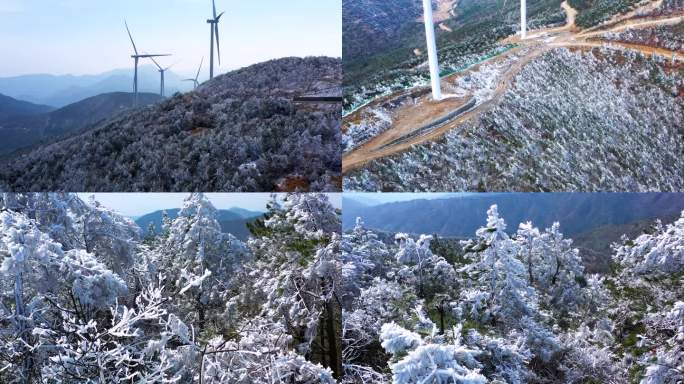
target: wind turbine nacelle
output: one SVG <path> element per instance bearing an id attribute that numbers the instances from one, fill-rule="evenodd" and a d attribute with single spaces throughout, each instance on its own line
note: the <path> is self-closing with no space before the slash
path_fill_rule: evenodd
<path id="1" fill-rule="evenodd" d="M 216 20 L 212 19 L 208 19 L 207 22 L 207 23 L 212 24 L 216 23 Z"/>

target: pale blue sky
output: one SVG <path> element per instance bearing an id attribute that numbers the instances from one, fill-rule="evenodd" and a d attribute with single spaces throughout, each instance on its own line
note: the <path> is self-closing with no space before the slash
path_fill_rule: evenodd
<path id="1" fill-rule="evenodd" d="M 62 74 L 94 74 L 120 68 L 132 68 L 132 48 L 124 27 L 124 18 L 127 20 L 139 51 L 151 53 L 173 53 L 174 57 L 165 59 L 164 66 L 179 61 L 174 70 L 183 74 L 189 74 L 196 70 L 202 55 L 208 63 L 210 31 L 206 19 L 211 16 L 211 0 L 0 0 L 0 77 L 39 73 Z M 218 12 L 225 11 L 220 24 L 222 63 L 220 73 L 270 59 L 288 56 L 309 56 L 314 55 L 341 56 L 341 0 L 216 0 Z M 203 72 L 209 70 L 205 64 Z"/>
<path id="2" fill-rule="evenodd" d="M 190 194 L 186 193 L 77 193 L 80 198 L 86 200 L 92 195 L 103 205 L 116 211 L 123 215 L 132 217 L 139 216 L 159 210 L 177 208 L 181 208 L 183 201 Z M 270 193 L 207 193 L 205 194 L 217 209 L 226 209 L 237 207 L 257 211 L 265 211 L 266 205 L 270 198 Z M 341 208 L 341 193 L 329 193 L 328 196 L 332 205 L 337 208 Z"/>

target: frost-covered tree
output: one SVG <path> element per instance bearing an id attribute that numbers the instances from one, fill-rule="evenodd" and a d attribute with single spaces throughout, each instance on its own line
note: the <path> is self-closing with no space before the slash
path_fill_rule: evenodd
<path id="1" fill-rule="evenodd" d="M 118 214 L 97 202 L 92 195 L 87 205 L 83 207 L 84 211 L 81 215 L 80 223 L 83 229 L 84 246 L 87 251 L 97 255 L 101 262 L 105 263 L 109 268 L 124 277 L 128 275 L 126 271 L 134 264 L 135 245 L 139 242 L 142 231 L 133 221 Z"/>
<path id="2" fill-rule="evenodd" d="M 394 323 L 387 323 L 383 325 L 380 336 L 383 348 L 389 353 L 393 355 L 395 360 L 390 363 L 394 383 L 399 384 L 421 383 L 444 384 L 481 384 L 489 381 L 479 373 L 482 366 L 475 357 L 482 351 L 466 347 L 461 343 L 460 326 L 455 327 L 453 331 L 453 343 L 447 343 L 445 339 L 435 335 L 436 326 L 423 316 L 423 326 L 429 326 L 434 330 L 423 338 L 420 334 L 408 330 Z M 422 310 L 416 309 L 419 314 Z"/>
<path id="3" fill-rule="evenodd" d="M 170 280 L 169 285 L 179 289 L 178 295 L 186 299 L 186 304 L 179 308 L 188 319 L 197 326 L 199 332 L 204 331 L 208 325 L 206 321 L 212 321 L 211 327 L 219 327 L 220 319 L 208 317 L 211 308 L 222 308 L 228 299 L 225 295 L 235 273 L 242 268 L 243 264 L 251 259 L 251 253 L 245 244 L 230 234 L 224 234 L 217 219 L 216 209 L 202 193 L 193 193 L 185 199 L 181 210 L 168 229 L 168 236 L 160 248 L 159 270 L 167 275 Z"/>
<path id="4" fill-rule="evenodd" d="M 617 274 L 585 275 L 579 252 L 562 234 L 558 222 L 542 232 L 530 223 L 522 223 L 514 233 L 509 233 L 495 205 L 489 209 L 486 225 L 477 230 L 474 238 L 456 248 L 448 240 L 431 250 L 428 236 L 421 236 L 416 240 L 407 234 L 395 234 L 393 243 L 385 239 L 384 246 L 363 247 L 363 239 L 372 244 L 380 239 L 358 225 L 346 234 L 351 249 L 385 249 L 396 258 L 385 263 L 382 275 L 369 268 L 359 268 L 360 281 L 372 283 L 362 289 L 343 314 L 343 350 L 345 361 L 345 383 L 363 381 L 374 382 L 468 382 L 454 373 L 465 366 L 452 358 L 454 345 L 478 352 L 471 355 L 475 364 L 464 368 L 476 369 L 477 379 L 489 382 L 525 383 L 540 382 L 585 383 L 595 379 L 604 382 L 637 382 L 643 379 L 678 372 L 656 369 L 657 365 L 679 364 L 680 351 L 671 319 L 672 303 L 682 301 L 681 276 L 674 268 L 667 275 L 659 267 L 646 274 L 628 263 L 616 268 Z M 640 254 L 678 250 L 679 234 L 674 225 L 656 227 L 650 235 L 642 236 Z M 627 240 L 616 248 L 618 254 L 635 254 L 633 241 Z M 432 280 L 429 272 L 442 262 L 449 273 L 436 275 L 446 278 Z M 673 259 L 673 253 L 665 253 L 667 261 Z M 438 255 L 448 255 L 448 260 Z"/>
<path id="5" fill-rule="evenodd" d="M 272 220 L 249 246 L 220 231 L 215 209 L 202 194 L 190 194 L 176 220 L 165 220 L 161 234 L 151 232 L 143 243 L 136 225 L 94 201 L 87 203 L 70 194 L 3 194 L 0 203 L 0 381 L 10 383 L 117 383 L 140 382 L 180 383 L 269 382 L 333 383 L 341 375 L 339 287 L 341 266 L 339 260 L 339 217 L 323 195 L 312 196 L 310 201 L 298 196 L 289 197 L 269 216 Z M 291 264 L 285 260 L 296 253 L 303 255 L 298 262 Z M 255 261 L 253 253 L 265 257 Z"/>
<path id="6" fill-rule="evenodd" d="M 560 224 L 556 222 L 542 233 L 529 222 L 520 224 L 515 240 L 520 245 L 519 258 L 526 265 L 528 281 L 536 290 L 543 304 L 547 307 L 559 312 L 562 318 L 576 316 L 579 306 L 583 304 L 584 292 L 583 288 L 586 284 L 583 264 L 577 249 L 572 247 L 572 240 L 564 238 L 560 230 Z"/>
<path id="7" fill-rule="evenodd" d="M 115 303 L 117 298 L 127 293 L 126 284 L 119 276 L 97 260 L 91 253 L 81 249 L 75 249 L 64 252 L 61 245 L 39 230 L 35 222 L 21 213 L 6 211 L 0 214 L 0 232 L 2 236 L 0 252 L 3 256 L 1 282 L 13 295 L 4 297 L 3 311 L 9 327 L 4 330 L 5 336 L 14 334 L 16 338 L 13 343 L 5 339 L 3 357 L 9 367 L 22 366 L 16 373 L 20 379 L 29 382 L 38 379 L 40 367 L 45 364 L 44 355 L 50 346 L 42 347 L 35 337 L 36 328 L 62 321 L 60 313 L 64 311 L 74 318 L 84 322 L 94 320 L 99 313 Z"/>
<path id="8" fill-rule="evenodd" d="M 248 243 L 256 261 L 248 266 L 244 280 L 248 290 L 241 287 L 235 291 L 235 299 L 228 303 L 233 317 L 252 317 L 256 321 L 264 319 L 277 324 L 289 335 L 288 344 L 293 350 L 331 369 L 336 377 L 340 377 L 342 368 L 340 351 L 341 347 L 340 308 L 341 266 L 339 257 L 341 237 L 340 233 L 341 227 L 339 215 L 330 203 L 327 196 L 320 194 L 288 194 L 280 201 L 274 197 L 268 206 L 268 213 L 249 227 L 254 236 Z"/>
<path id="9" fill-rule="evenodd" d="M 684 211 L 681 217 L 673 223 L 664 227 L 659 220 L 652 234 L 644 234 L 633 240 L 623 239 L 623 244 L 616 248 L 614 259 L 622 265 L 639 274 L 672 274 L 684 271 L 684 237 Z"/>
<path id="10" fill-rule="evenodd" d="M 400 266 L 396 273 L 396 278 L 400 281 L 407 283 L 412 281 L 416 281 L 417 293 L 418 297 L 428 300 L 432 300 L 437 294 L 456 288 L 455 272 L 453 268 L 443 257 L 433 254 L 430 248 L 430 242 L 433 236 L 421 235 L 417 241 L 406 234 L 400 233 L 395 235 L 395 240 L 398 244 L 398 250 L 395 257 Z"/>
<path id="11" fill-rule="evenodd" d="M 343 288 L 343 304 L 348 307 L 353 299 L 359 296 L 360 290 L 368 287 L 372 284 L 373 276 L 383 276 L 390 270 L 389 265 L 391 261 L 389 252 L 386 245 L 378 239 L 377 235 L 372 231 L 365 228 L 361 218 L 357 218 L 356 224 L 354 228 L 351 232 L 343 234 L 341 245 L 342 278 Z"/>
<path id="12" fill-rule="evenodd" d="M 665 336 L 661 342 L 647 359 L 648 363 L 644 377 L 641 383 L 646 384 L 675 383 L 684 381 L 684 301 L 677 301 L 669 312 L 661 313 L 652 316 L 648 322 L 651 327 L 651 333 L 664 334 L 671 337 Z"/>
<path id="13" fill-rule="evenodd" d="M 488 211 L 487 225 L 477 230 L 477 240 L 465 242 L 466 257 L 476 261 L 467 267 L 467 272 L 476 279 L 473 286 L 466 291 L 466 296 L 479 298 L 471 306 L 472 310 L 485 304 L 480 310 L 482 320 L 502 323 L 508 326 L 518 327 L 523 319 L 533 317 L 537 314 L 538 297 L 535 289 L 530 284 L 525 264 L 517 257 L 521 247 L 505 232 L 506 225 L 503 219 L 499 216 L 497 206 L 493 205 Z M 486 296 L 480 295 L 476 292 L 486 292 Z"/>

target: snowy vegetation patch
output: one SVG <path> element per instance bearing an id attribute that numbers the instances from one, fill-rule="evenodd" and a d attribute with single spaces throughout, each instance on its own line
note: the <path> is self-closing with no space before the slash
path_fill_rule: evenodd
<path id="1" fill-rule="evenodd" d="M 277 190 L 338 191 L 341 167 L 340 134 L 341 104 L 311 105 L 296 105 L 293 101 L 294 96 L 339 93 L 342 76 L 340 59 L 313 57 L 309 58 L 285 58 L 255 65 L 220 76 L 202 85 L 194 92 L 179 94 L 153 106 L 139 109 L 101 124 L 86 133 L 6 159 L 0 171 L 0 190 L 27 191 L 232 191 L 272 191 Z"/>
<path id="2" fill-rule="evenodd" d="M 673 25 L 658 26 L 653 28 L 647 28 L 629 29 L 619 32 L 606 32 L 603 36 L 605 40 L 638 44 L 658 47 L 678 52 L 680 56 L 684 54 L 684 22 Z"/>
<path id="3" fill-rule="evenodd" d="M 518 75 L 498 106 L 447 134 L 439 140 L 414 146 L 406 152 L 374 161 L 345 175 L 344 189 L 370 191 L 479 191 L 551 191 L 555 190 L 574 191 L 671 191 L 684 189 L 684 145 L 681 121 L 684 121 L 684 104 L 678 96 L 684 86 L 681 76 L 665 71 L 661 63 L 632 52 L 605 48 L 591 52 L 571 51 L 560 47 L 527 64 Z"/>
<path id="4" fill-rule="evenodd" d="M 165 216 L 162 227 L 152 230 L 142 239 L 137 225 L 92 200 L 87 203 L 70 194 L 0 194 L 0 318 L 0 383 L 278 383 L 332 384 L 342 375 L 342 357 L 339 351 L 339 308 L 335 300 L 339 279 L 339 215 L 323 194 L 292 194 L 270 203 L 266 216 L 249 225 L 253 235 L 247 244 L 220 230 L 216 210 L 203 194 L 190 194 L 175 220 Z"/>
<path id="5" fill-rule="evenodd" d="M 604 275 L 590 275 L 585 272 L 577 249 L 563 236 L 559 222 L 542 231 L 529 222 L 520 224 L 511 235 L 496 205 L 490 207 L 485 223 L 470 240 L 461 241 L 460 247 L 430 236 L 386 235 L 384 241 L 358 219 L 354 228 L 343 235 L 341 260 L 344 270 L 356 272 L 343 275 L 343 322 L 344 383 L 504 383 L 581 383 L 600 382 L 666 384 L 680 382 L 684 360 L 684 296 L 681 261 L 684 254 L 684 215 L 672 224 L 657 224 L 646 234 L 614 245 L 614 270 Z M 643 267 L 645 259 L 655 259 L 657 267 Z"/>

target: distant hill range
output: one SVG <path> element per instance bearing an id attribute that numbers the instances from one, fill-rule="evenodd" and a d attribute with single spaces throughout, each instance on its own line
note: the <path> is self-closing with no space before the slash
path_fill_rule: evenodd
<path id="1" fill-rule="evenodd" d="M 255 220 L 264 214 L 261 212 L 251 211 L 240 208 L 233 208 L 226 210 L 217 210 L 217 218 L 224 233 L 230 233 L 239 239 L 244 241 L 249 237 L 250 233 L 247 228 L 246 224 Z M 135 220 L 138 225 L 142 228 L 145 235 L 149 229 L 150 223 L 154 224 L 157 234 L 161 230 L 163 214 L 164 210 L 159 210 L 140 217 Z M 171 220 L 177 217 L 180 209 L 169 209 L 165 210 Z"/>
<path id="2" fill-rule="evenodd" d="M 33 104 L 16 100 L 0 95 L 0 135 L 3 139 L 0 143 L 0 155 L 7 154 L 18 149 L 46 143 L 62 138 L 81 133 L 103 120 L 108 119 L 134 106 L 134 95 L 130 93 L 116 92 L 94 96 L 56 110 L 50 107 Z M 143 93 L 139 95 L 139 107 L 155 103 L 163 99 L 158 94 Z M 21 114 L 22 110 L 27 112 Z"/>
<path id="3" fill-rule="evenodd" d="M 30 103 L 22 100 L 18 100 L 0 93 L 0 119 L 4 118 L 9 119 L 30 115 L 45 113 L 54 110 L 54 108 L 49 106 Z"/>
<path id="4" fill-rule="evenodd" d="M 353 228 L 357 216 L 361 216 L 368 227 L 394 232 L 438 234 L 444 236 L 468 238 L 473 237 L 477 229 L 486 224 L 486 213 L 491 204 L 497 204 L 499 212 L 505 220 L 511 233 L 516 231 L 519 223 L 529 221 L 539 228 L 547 228 L 557 221 L 561 224 L 561 231 L 569 237 L 604 225 L 619 225 L 645 219 L 678 216 L 684 208 L 684 194 L 674 193 L 483 193 L 443 199 L 406 201 L 369 206 L 346 196 L 343 201 L 343 226 L 345 230 Z"/>
<path id="5" fill-rule="evenodd" d="M 610 244 L 619 241 L 623 234 L 634 237 L 650 229 L 657 218 L 667 224 L 678 218 L 684 207 L 684 193 L 487 193 L 432 200 L 419 200 L 373 205 L 368 205 L 348 197 L 343 199 L 343 229 L 348 230 L 354 227 L 356 217 L 362 217 L 367 227 L 391 233 L 400 232 L 415 234 L 436 234 L 440 236 L 465 239 L 475 237 L 475 231 L 486 224 L 486 211 L 493 204 L 497 204 L 500 214 L 505 220 L 510 233 L 517 231 L 519 223 L 529 221 L 541 229 L 549 227 L 558 220 L 561 231 L 567 238 L 572 238 L 581 252 L 589 271 L 595 272 L 606 271 L 610 262 Z"/>
<path id="6" fill-rule="evenodd" d="M 118 69 L 100 74 L 76 76 L 72 75 L 55 75 L 39 74 L 0 78 L 0 93 L 16 99 L 28 101 L 32 103 L 47 105 L 58 108 L 95 96 L 106 93 L 119 92 L 131 92 L 133 81 L 133 69 Z M 159 93 L 160 85 L 160 76 L 156 68 L 150 65 L 141 65 L 139 69 L 139 92 L 154 93 Z M 192 89 L 191 83 L 181 81 L 184 78 L 168 70 L 165 75 L 166 95 L 171 95 L 179 91 L 184 92 Z"/>
<path id="7" fill-rule="evenodd" d="M 35 147 L 25 153 L 5 159 L 0 166 L 0 189 L 19 191 L 129 191 L 237 191 L 328 191 L 341 189 L 340 117 L 341 103 L 296 103 L 294 98 L 305 95 L 341 95 L 342 68 L 340 58 L 317 57 L 299 58 L 292 57 L 268 61 L 224 74 L 202 84 L 194 91 L 178 94 L 153 105 L 124 112 L 102 122 L 85 132 L 54 143 Z"/>

